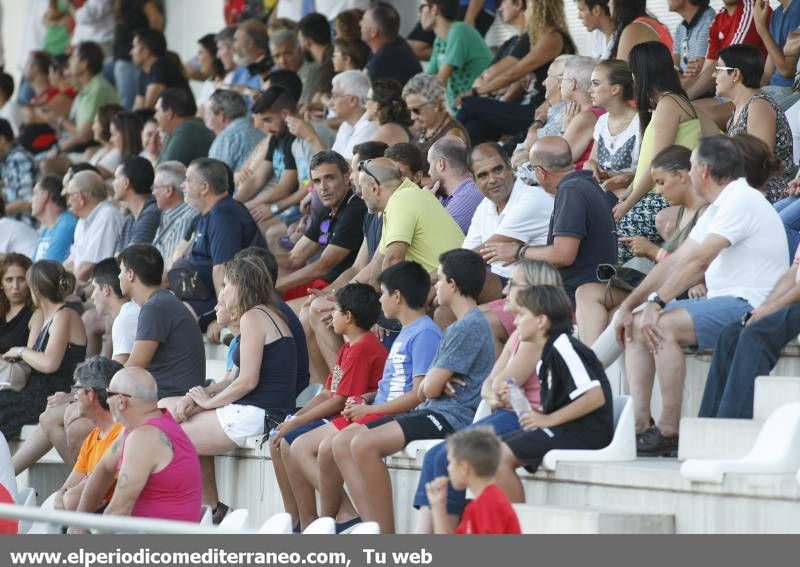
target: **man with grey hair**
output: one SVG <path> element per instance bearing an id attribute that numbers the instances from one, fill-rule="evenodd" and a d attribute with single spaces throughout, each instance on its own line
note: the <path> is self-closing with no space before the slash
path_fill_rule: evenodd
<path id="1" fill-rule="evenodd" d="M 304 51 L 296 33 L 290 30 L 280 30 L 270 35 L 270 53 L 275 64 L 275 69 L 284 69 L 296 72 L 303 84 L 303 91 L 299 103 L 304 104 L 310 101 L 316 93 L 321 90 L 321 77 L 319 64 L 306 61 Z"/>
<path id="2" fill-rule="evenodd" d="M 475 211 L 482 200 L 483 196 L 477 187 L 467 164 L 467 158 L 468 148 L 462 140 L 451 136 L 445 136 L 436 141 L 429 149 L 427 159 L 429 166 L 429 174 L 433 185 L 428 189 L 434 194 L 460 227 L 464 234 L 468 232 Z"/>
<path id="3" fill-rule="evenodd" d="M 197 215 L 197 211 L 193 209 L 185 202 L 182 187 L 186 177 L 186 167 L 180 161 L 170 161 L 157 165 L 152 191 L 161 214 L 161 219 L 152 244 L 158 249 L 164 259 L 165 269 L 169 270 L 173 253 L 176 247 L 180 243 L 189 227 Z"/>
<path id="4" fill-rule="evenodd" d="M 562 100 L 566 103 L 566 114 L 574 116 L 562 133 L 564 138 L 571 148 L 572 154 L 572 160 L 577 170 L 581 170 L 591 154 L 594 141 L 593 134 L 598 117 L 606 113 L 605 109 L 593 106 L 589 91 L 591 84 L 591 74 L 597 63 L 595 59 L 585 56 L 573 56 L 566 62 L 560 84 Z"/>
<path id="5" fill-rule="evenodd" d="M 195 297 L 186 301 L 197 317 L 212 311 L 217 302 L 217 295 L 222 286 L 224 274 L 224 263 L 231 259 L 239 251 L 254 244 L 265 245 L 258 228 L 245 206 L 232 198 L 229 193 L 228 171 L 224 163 L 210 158 L 202 158 L 192 162 L 186 173 L 183 189 L 185 200 L 200 216 L 197 226 L 195 240 L 187 261 L 197 272 L 208 292 L 207 297 Z"/>
<path id="6" fill-rule="evenodd" d="M 367 94 L 370 88 L 370 82 L 367 76 L 360 71 L 349 70 L 340 73 L 333 78 L 331 96 L 328 106 L 342 122 L 333 145 L 331 149 L 341 155 L 347 160 L 352 159 L 354 146 L 370 140 L 378 128 L 378 124 L 367 119 L 365 110 Z"/>
<path id="7" fill-rule="evenodd" d="M 55 509 L 76 510 L 83 491 L 92 472 L 123 430 L 122 424 L 115 422 L 108 405 L 108 388 L 112 377 L 123 368 L 121 364 L 105 357 L 98 356 L 89 359 L 77 366 L 74 376 L 75 383 L 71 390 L 73 401 L 77 418 L 87 421 L 92 428 L 81 445 L 78 457 L 70 474 L 56 494 Z M 101 507 L 111 499 L 113 492 L 113 486 L 101 499 Z"/>
<path id="8" fill-rule="evenodd" d="M 198 455 L 189 438 L 167 410 L 158 408 L 156 382 L 150 373 L 141 368 L 125 368 L 114 375 L 107 391 L 110 410 L 115 420 L 123 425 L 127 436 L 119 438 L 99 463 L 84 488 L 77 510 L 87 512 L 95 511 L 110 487 L 118 471 L 118 478 L 114 492 L 104 514 L 168 519 L 195 522 L 200 521 L 202 500 L 202 484 Z M 70 529 L 70 533 L 83 533 L 82 530 Z"/>
<path id="9" fill-rule="evenodd" d="M 597 265 L 605 263 L 613 264 L 616 258 L 617 244 L 612 209 L 612 196 L 604 192 L 590 172 L 585 170 L 575 171 L 572 159 L 572 150 L 564 138 L 554 136 L 539 138 L 531 149 L 530 166 L 536 172 L 540 187 L 555 196 L 552 219 L 549 227 L 546 246 L 536 246 L 511 242 L 494 242 L 485 244 L 480 250 L 488 264 L 498 261 L 508 263 L 524 259 L 546 261 L 558 268 L 562 276 L 565 288 L 574 306 L 576 289 L 582 284 L 596 281 Z"/>
<path id="10" fill-rule="evenodd" d="M 266 27 L 261 21 L 254 19 L 248 19 L 238 24 L 234 33 L 233 40 L 234 61 L 238 67 L 234 72 L 231 81 L 231 85 L 244 95 L 251 97 L 261 90 L 262 86 L 261 76 L 272 67 L 273 63 L 269 55 L 269 41 Z"/>
<path id="11" fill-rule="evenodd" d="M 225 162 L 235 173 L 245 163 L 253 150 L 264 137 L 263 132 L 254 126 L 248 115 L 247 103 L 242 95 L 232 90 L 217 89 L 212 95 L 206 108 L 205 124 L 217 135 L 208 151 L 208 157 Z"/>
<path id="12" fill-rule="evenodd" d="M 123 220 L 121 212 L 108 198 L 107 188 L 100 175 L 93 171 L 80 171 L 73 176 L 62 192 L 70 209 L 79 218 L 74 235 L 74 241 L 68 257 L 64 264 L 65 268 L 73 273 L 77 279 L 79 288 L 87 284 L 91 278 L 96 263 L 114 254 L 116 244 L 122 228 Z"/>

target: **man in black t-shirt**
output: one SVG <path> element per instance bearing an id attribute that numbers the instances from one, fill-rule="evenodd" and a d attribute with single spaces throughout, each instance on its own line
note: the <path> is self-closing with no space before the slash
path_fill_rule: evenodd
<path id="1" fill-rule="evenodd" d="M 306 296 L 308 288 L 323 289 L 353 263 L 363 240 L 363 221 L 367 206 L 352 190 L 349 180 L 349 165 L 341 155 L 330 150 L 315 154 L 310 163 L 311 180 L 320 199 L 325 208 L 312 218 L 308 228 L 289 254 L 281 250 L 273 250 L 282 269 L 282 274 L 274 286 L 288 300 Z M 316 260 L 311 260 L 321 249 L 321 253 Z"/>
<path id="2" fill-rule="evenodd" d="M 142 72 L 140 79 L 139 88 L 134 105 L 135 109 L 145 108 L 154 110 L 156 102 L 163 91 L 168 88 L 181 88 L 191 92 L 189 85 L 179 65 L 171 59 L 167 52 L 167 46 L 165 37 L 160 31 L 152 29 L 143 29 L 134 33 L 133 46 L 130 53 L 132 61 Z"/>
<path id="3" fill-rule="evenodd" d="M 404 38 L 399 36 L 400 18 L 396 8 L 385 2 L 378 2 L 365 12 L 360 23 L 362 39 L 371 48 L 372 56 L 365 67 L 371 81 L 381 78 L 390 78 L 404 84 L 415 75 L 423 71 L 419 61 Z"/>
<path id="4" fill-rule="evenodd" d="M 498 260 L 510 263 L 522 259 L 547 261 L 559 269 L 564 283 L 564 287 L 574 307 L 576 290 L 581 284 L 597 281 L 596 271 L 599 264 L 616 262 L 617 247 L 616 232 L 612 211 L 612 207 L 616 199 L 613 195 L 604 192 L 588 171 L 575 171 L 570 146 L 562 137 L 543 137 L 534 144 L 531 153 L 530 166 L 536 173 L 540 186 L 555 196 L 554 210 L 551 219 L 546 246 L 523 246 L 513 243 L 495 243 L 484 246 L 483 253 L 487 263 Z"/>

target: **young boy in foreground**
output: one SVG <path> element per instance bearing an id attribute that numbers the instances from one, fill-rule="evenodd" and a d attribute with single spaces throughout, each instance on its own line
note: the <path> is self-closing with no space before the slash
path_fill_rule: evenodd
<path id="1" fill-rule="evenodd" d="M 433 517 L 434 534 L 453 534 L 446 506 L 448 480 L 457 491 L 469 488 L 476 498 L 465 508 L 461 521 L 456 529 L 455 534 L 520 534 L 521 530 L 517 516 L 508 499 L 496 483 L 494 477 L 499 464 L 501 451 L 501 442 L 491 429 L 482 427 L 459 431 L 448 438 L 447 442 L 448 462 L 448 476 L 441 476 L 428 483 L 426 489 Z"/>

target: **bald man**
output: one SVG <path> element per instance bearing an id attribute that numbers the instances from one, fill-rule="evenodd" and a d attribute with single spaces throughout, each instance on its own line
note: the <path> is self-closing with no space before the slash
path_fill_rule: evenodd
<path id="1" fill-rule="evenodd" d="M 358 183 L 362 197 L 369 211 L 383 213 L 383 228 L 378 253 L 382 256 L 381 265 L 382 270 L 401 261 L 410 260 L 418 262 L 429 272 L 434 272 L 438 266 L 439 256 L 446 251 L 461 247 L 465 236 L 459 226 L 433 194 L 422 189 L 409 179 L 403 177 L 395 163 L 387 158 L 377 158 L 360 163 Z"/>
<path id="2" fill-rule="evenodd" d="M 122 228 L 123 220 L 121 212 L 108 198 L 108 191 L 100 175 L 93 171 L 81 171 L 72 176 L 62 192 L 71 211 L 79 218 L 74 235 L 74 242 L 64 266 L 75 275 L 80 287 L 88 283 L 91 278 L 96 264 L 103 259 L 113 256 L 116 243 Z"/>
<path id="3" fill-rule="evenodd" d="M 530 153 L 530 166 L 536 173 L 541 188 L 555 196 L 553 213 L 545 246 L 538 246 L 499 242 L 488 243 L 481 248 L 481 252 L 488 263 L 499 261 L 509 263 L 522 259 L 547 261 L 559 269 L 567 292 L 574 307 L 576 290 L 582 284 L 597 281 L 596 271 L 599 264 L 616 262 L 617 248 L 615 226 L 612 211 L 616 198 L 602 190 L 589 171 L 575 171 L 570 146 L 563 138 L 553 136 L 540 138 L 533 146 Z"/>
<path id="4" fill-rule="evenodd" d="M 125 434 L 112 447 L 97 466 L 88 481 L 78 506 L 78 511 L 89 511 L 97 509 L 97 504 L 108 489 L 116 473 L 118 477 L 114 494 L 104 513 L 110 515 L 124 515 L 198 522 L 201 515 L 202 492 L 200 468 L 197 454 L 192 443 L 168 411 L 157 407 L 157 387 L 154 378 L 144 368 L 123 368 L 114 375 L 107 390 L 108 404 L 114 419 L 125 427 Z"/>

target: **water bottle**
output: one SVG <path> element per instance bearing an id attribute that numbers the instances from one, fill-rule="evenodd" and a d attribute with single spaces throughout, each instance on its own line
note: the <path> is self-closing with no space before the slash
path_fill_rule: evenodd
<path id="1" fill-rule="evenodd" d="M 522 389 L 517 384 L 513 378 L 509 378 L 505 381 L 508 388 L 508 396 L 509 402 L 518 417 L 532 410 L 530 403 Z"/>

